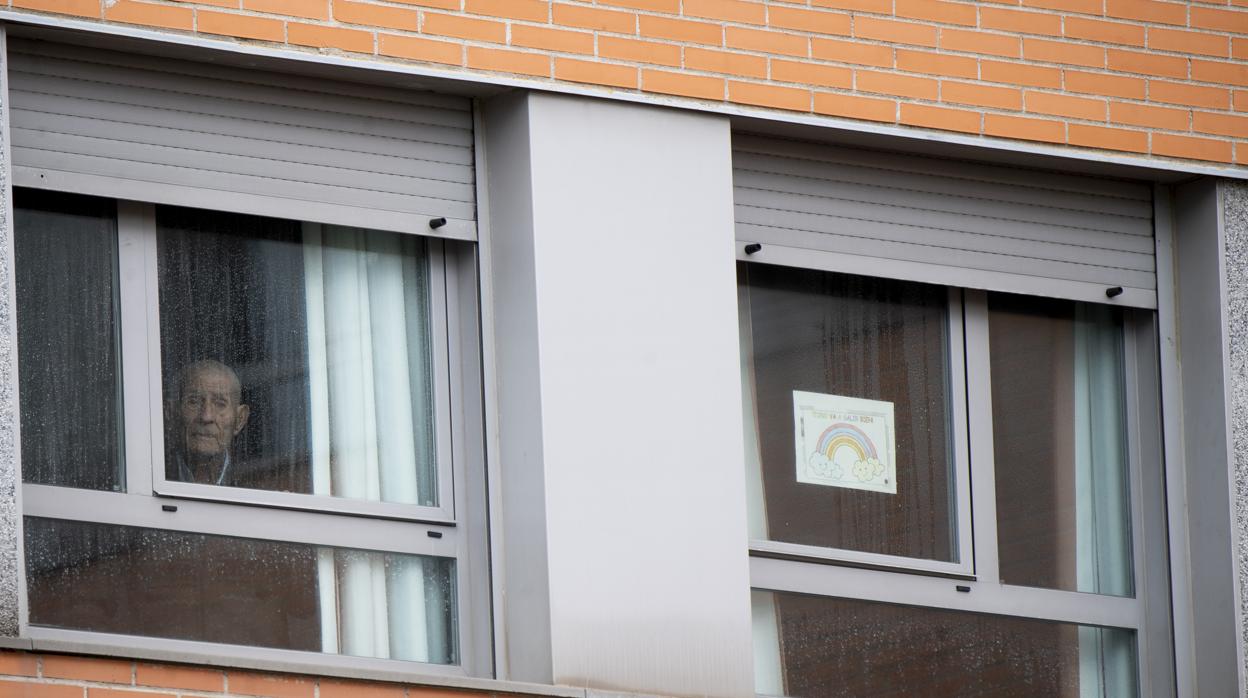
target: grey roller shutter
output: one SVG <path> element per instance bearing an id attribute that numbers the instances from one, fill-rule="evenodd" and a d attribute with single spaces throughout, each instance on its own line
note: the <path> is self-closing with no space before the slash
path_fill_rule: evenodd
<path id="1" fill-rule="evenodd" d="M 466 239 L 476 238 L 472 102 L 462 97 L 361 85 L 35 41 L 11 40 L 8 57 L 11 137 L 15 185 L 74 190 L 98 195 L 389 230 L 429 233 L 428 220 L 442 216 L 450 222 L 436 233 Z"/>
<path id="2" fill-rule="evenodd" d="M 949 285 L 1107 302 L 1106 289 L 1118 286 L 1125 290 L 1111 302 L 1138 307 L 1157 307 L 1151 187 L 1145 184 L 1069 174 L 838 147 L 766 137 L 739 134 L 734 137 L 734 180 L 738 245 L 762 243 L 762 251 L 741 257 L 767 262 L 805 265 L 867 275 L 907 278 Z"/>

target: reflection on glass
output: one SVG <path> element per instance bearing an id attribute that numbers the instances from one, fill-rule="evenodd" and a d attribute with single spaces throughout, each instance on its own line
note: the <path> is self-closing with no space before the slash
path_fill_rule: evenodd
<path id="1" fill-rule="evenodd" d="M 945 610 L 755 590 L 752 594 L 756 691 L 760 694 L 815 698 L 830 696 L 922 696 L 926 698 L 973 696 L 999 696 L 1049 698 L 1127 698 L 1138 694 L 1134 631 Z"/>
<path id="2" fill-rule="evenodd" d="M 1126 443 L 1122 316 L 1118 309 L 1103 305 L 995 294 L 989 296 L 992 402 L 1000 572 L 1004 583 L 1123 596 L 1133 595 L 1133 585 Z"/>
<path id="3" fill-rule="evenodd" d="M 320 547 L 300 544 L 25 517 L 27 581 L 31 624 L 71 629 L 448 664 L 457 663 L 455 572 L 453 559 Z"/>
<path id="4" fill-rule="evenodd" d="M 941 287 L 758 264 L 739 265 L 739 283 L 751 538 L 943 561 L 957 561 L 957 540 L 948 376 L 947 291 Z M 896 493 L 799 482 L 800 467 L 795 446 L 794 391 L 889 402 L 894 412 Z"/>
<path id="5" fill-rule="evenodd" d="M 17 308 L 22 470 L 24 482 L 102 490 L 122 490 L 124 481 L 117 300 L 117 244 L 115 204 L 107 200 L 31 190 L 14 189 L 16 301 Z"/>
<path id="6" fill-rule="evenodd" d="M 163 207 L 157 209 L 162 360 L 166 414 L 166 479 L 209 484 L 433 506 L 438 504 L 435 453 L 428 258 L 422 238 L 331 226 L 303 226 L 294 222 L 223 213 Z"/>

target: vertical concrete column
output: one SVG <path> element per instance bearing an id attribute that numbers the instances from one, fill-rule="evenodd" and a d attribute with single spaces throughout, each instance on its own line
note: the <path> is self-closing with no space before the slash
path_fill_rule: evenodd
<path id="1" fill-rule="evenodd" d="M 16 352 L 16 309 L 13 305 L 14 287 L 11 167 L 8 107 L 7 36 L 4 26 L 0 24 L 0 636 L 16 636 L 19 632 L 19 600 L 21 596 L 19 572 L 19 562 L 21 526 L 19 496 L 20 477 L 19 460 Z"/>
<path id="2" fill-rule="evenodd" d="M 499 464 L 502 475 L 502 572 L 506 649 L 501 661 L 509 678 L 641 693 L 725 696 L 752 696 L 749 589 L 736 306 L 730 131 L 726 118 L 575 97 L 525 93 L 496 99 L 485 111 L 498 386 Z"/>

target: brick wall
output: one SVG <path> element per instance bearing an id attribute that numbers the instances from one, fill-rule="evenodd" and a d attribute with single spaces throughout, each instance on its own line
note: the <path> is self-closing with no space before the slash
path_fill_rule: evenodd
<path id="1" fill-rule="evenodd" d="M 355 681 L 121 660 L 0 650 L 0 698 L 154 698 L 239 696 L 273 698 L 497 698 L 497 694 L 374 682 Z"/>
<path id="2" fill-rule="evenodd" d="M 1248 2 L 1168 2 L 1157 0 L 1009 0 L 977 2 L 950 0 L 214 0 L 5 0 L 13 8 L 301 47 L 637 91 L 999 137 L 1242 165 L 1248 162 Z"/>

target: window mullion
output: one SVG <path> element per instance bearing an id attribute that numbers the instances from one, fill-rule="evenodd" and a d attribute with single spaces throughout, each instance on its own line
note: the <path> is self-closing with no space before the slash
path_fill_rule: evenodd
<path id="1" fill-rule="evenodd" d="M 975 574 L 980 581 L 994 584 L 999 583 L 1000 577 L 998 554 L 991 388 L 987 296 L 984 291 L 966 290 L 964 298 L 966 350 L 966 386 L 971 478 L 971 491 L 975 557 Z"/>
<path id="2" fill-rule="evenodd" d="M 163 453 L 160 396 L 159 314 L 155 290 L 155 228 L 154 205 L 129 201 L 117 201 L 118 289 L 123 386 L 123 405 L 125 446 L 126 492 L 147 495 L 152 493 L 152 475 L 159 453 Z"/>

